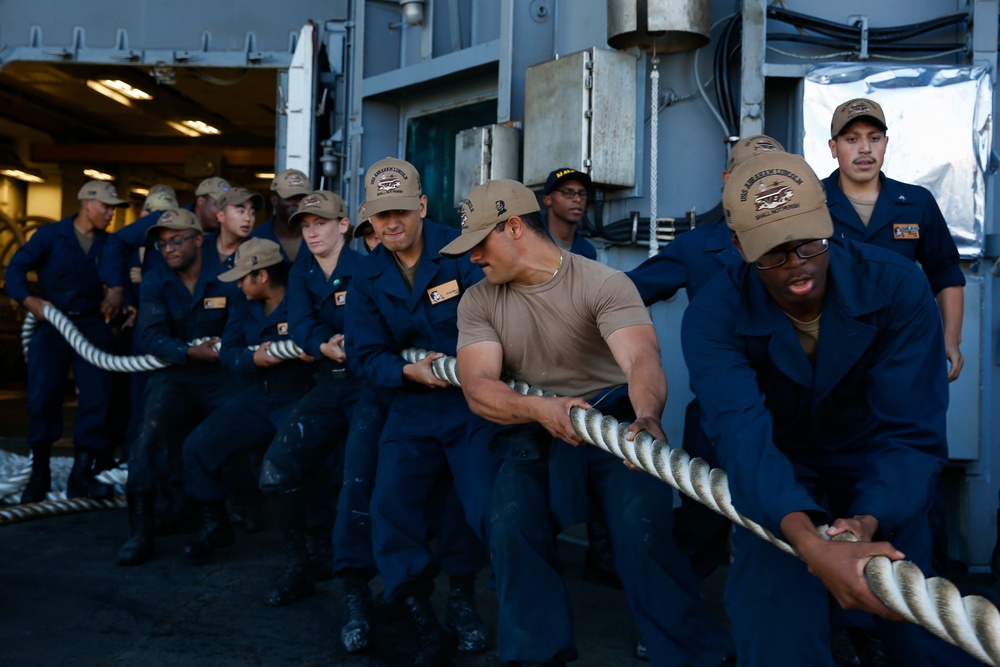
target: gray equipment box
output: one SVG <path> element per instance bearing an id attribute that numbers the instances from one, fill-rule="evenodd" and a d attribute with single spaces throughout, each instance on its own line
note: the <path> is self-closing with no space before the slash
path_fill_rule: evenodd
<path id="1" fill-rule="evenodd" d="M 634 187 L 636 154 L 636 57 L 629 53 L 593 48 L 529 67 L 525 79 L 524 154 L 524 182 L 530 186 L 543 184 L 549 172 L 560 167 L 570 167 L 589 173 L 595 185 L 618 187 Z"/>
<path id="2" fill-rule="evenodd" d="M 489 126 L 469 128 L 456 134 L 455 145 L 454 203 L 456 209 L 460 207 L 470 190 L 488 180 L 505 179 L 517 180 L 518 176 L 519 156 L 519 128 L 511 126 L 494 124 Z"/>

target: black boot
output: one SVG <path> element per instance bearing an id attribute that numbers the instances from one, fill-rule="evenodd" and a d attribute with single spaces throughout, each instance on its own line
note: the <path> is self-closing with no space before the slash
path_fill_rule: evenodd
<path id="1" fill-rule="evenodd" d="M 469 653 L 484 651 L 487 643 L 486 628 L 475 607 L 475 574 L 453 575 L 450 580 L 450 591 L 448 596 L 445 623 L 446 628 L 456 636 L 458 652 Z"/>
<path id="2" fill-rule="evenodd" d="M 322 582 L 331 580 L 334 576 L 333 567 L 333 555 L 332 526 L 324 525 L 319 527 L 307 529 L 306 536 L 309 555 L 309 568 L 314 582 Z"/>
<path id="3" fill-rule="evenodd" d="M 127 494 L 130 528 L 130 537 L 118 552 L 117 563 L 123 566 L 136 566 L 145 563 L 154 553 L 153 519 L 154 509 L 154 495 L 150 493 Z"/>
<path id="4" fill-rule="evenodd" d="M 304 527 L 304 508 L 301 501 L 301 496 L 297 491 L 273 496 L 273 505 L 282 530 L 285 545 L 286 559 L 286 569 L 274 582 L 267 592 L 263 603 L 268 606 L 284 606 L 292 603 L 315 592 L 315 586 L 309 570 L 309 558 Z"/>
<path id="5" fill-rule="evenodd" d="M 347 653 L 356 653 L 368 647 L 371 626 L 369 619 L 371 611 L 371 592 L 369 586 L 369 577 L 366 571 L 359 569 L 348 569 L 343 572 L 342 578 L 346 611 L 346 619 L 341 631 L 341 639 Z"/>
<path id="6" fill-rule="evenodd" d="M 447 634 L 438 622 L 429 597 L 421 596 L 413 596 L 404 599 L 404 605 L 410 614 L 416 628 L 418 637 L 418 650 L 411 663 L 411 667 L 441 667 L 449 663 L 447 640 Z"/>
<path id="7" fill-rule="evenodd" d="M 262 532 L 265 528 L 264 519 L 263 497 L 258 489 L 247 489 L 234 494 L 233 499 L 234 510 L 231 520 L 242 525 L 243 532 L 248 533 Z"/>
<path id="8" fill-rule="evenodd" d="M 75 446 L 74 457 L 74 463 L 67 484 L 67 498 L 74 498 L 83 497 L 93 499 L 108 499 L 114 496 L 114 487 L 97 481 L 94 476 L 95 452 Z"/>
<path id="9" fill-rule="evenodd" d="M 51 487 L 51 475 L 50 462 L 52 443 L 32 444 L 32 470 L 28 483 L 21 495 L 20 503 L 24 504 L 40 502 L 45 500 Z"/>
<path id="10" fill-rule="evenodd" d="M 225 500 L 202 502 L 202 526 L 194 538 L 186 544 L 183 550 L 183 556 L 188 562 L 195 563 L 206 562 L 214 550 L 232 545 L 235 541 L 234 531 L 228 517 Z"/>

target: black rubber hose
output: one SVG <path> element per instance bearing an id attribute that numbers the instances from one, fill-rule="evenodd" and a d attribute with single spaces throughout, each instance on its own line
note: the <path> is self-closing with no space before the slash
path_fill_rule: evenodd
<path id="1" fill-rule="evenodd" d="M 859 41 L 861 30 L 859 26 L 840 24 L 810 16 L 775 6 L 768 6 L 766 14 L 768 18 L 791 24 L 797 27 L 810 30 L 834 38 L 842 38 L 855 43 Z M 967 23 L 969 19 L 969 12 L 957 12 L 923 22 L 898 26 L 868 28 L 868 41 L 885 43 L 910 38 L 940 29 L 958 23 Z"/>
<path id="2" fill-rule="evenodd" d="M 893 43 L 885 44 L 869 45 L 869 50 L 874 53 L 902 53 L 925 52 L 941 52 L 967 48 L 967 44 L 961 43 L 907 44 Z M 849 48 L 856 49 L 858 44 L 820 37 L 790 33 L 768 33 L 767 38 L 768 42 L 782 41 L 787 42 L 803 43 L 830 48 Z"/>

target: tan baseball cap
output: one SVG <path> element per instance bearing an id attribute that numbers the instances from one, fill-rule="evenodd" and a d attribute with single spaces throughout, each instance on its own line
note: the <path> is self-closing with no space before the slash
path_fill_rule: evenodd
<path id="1" fill-rule="evenodd" d="M 461 218 L 462 234 L 439 251 L 442 256 L 451 259 L 457 258 L 468 252 L 485 238 L 498 224 L 512 217 L 540 211 L 540 207 L 534 193 L 520 182 L 511 180 L 491 180 L 473 189 L 461 205 Z"/>
<path id="2" fill-rule="evenodd" d="M 189 210 L 182 208 L 173 208 L 163 212 L 155 224 L 148 229 L 146 233 L 147 238 L 153 239 L 162 229 L 175 230 L 191 230 L 200 233 L 204 232 L 196 216 Z"/>
<path id="3" fill-rule="evenodd" d="M 224 192 L 228 191 L 231 187 L 228 181 L 220 177 L 212 177 L 204 180 L 199 184 L 195 192 L 195 196 L 209 196 L 217 200 Z"/>
<path id="4" fill-rule="evenodd" d="M 833 235 L 833 225 L 826 202 L 825 192 L 821 182 L 802 157 L 784 152 L 763 152 L 737 166 L 723 190 L 723 204 L 727 226 L 736 234 L 748 262 L 753 262 L 774 248 L 787 242 L 829 238 Z"/>
<path id="5" fill-rule="evenodd" d="M 78 200 L 95 200 L 105 204 L 121 208 L 130 206 L 128 202 L 118 197 L 117 192 L 113 184 L 109 181 L 91 180 L 84 184 L 81 188 L 78 194 Z"/>
<path id="6" fill-rule="evenodd" d="M 831 138 L 836 139 L 847 125 L 860 118 L 867 118 L 883 131 L 887 131 L 887 126 L 884 113 L 880 105 L 871 99 L 863 98 L 856 98 L 839 105 L 833 115 L 831 123 Z"/>
<path id="7" fill-rule="evenodd" d="M 282 199 L 288 199 L 294 197 L 308 195 L 311 191 L 311 185 L 308 176 L 300 170 L 292 169 L 285 169 L 276 175 L 271 184 L 271 191 L 277 193 Z"/>
<path id="8" fill-rule="evenodd" d="M 740 164 L 750 158 L 763 152 L 784 152 L 783 146 L 776 140 L 766 135 L 755 135 L 744 139 L 740 139 L 730 150 L 727 160 L 726 172 L 731 172 Z"/>
<path id="9" fill-rule="evenodd" d="M 311 214 L 327 220 L 338 220 L 347 216 L 346 205 L 341 197 L 329 191 L 318 190 L 307 194 L 299 203 L 297 211 L 288 219 L 291 224 L 300 223 L 306 214 Z"/>
<path id="10" fill-rule="evenodd" d="M 249 201 L 253 203 L 256 211 L 263 210 L 265 203 L 262 195 L 252 192 L 245 188 L 241 187 L 232 187 L 216 198 L 217 207 L 220 211 L 229 205 L 239 205 L 244 204 Z"/>
<path id="11" fill-rule="evenodd" d="M 173 188 L 166 184 L 156 184 L 150 187 L 142 207 L 145 210 L 152 211 L 167 210 L 173 208 L 179 208 L 180 206 Z"/>
<path id="12" fill-rule="evenodd" d="M 273 241 L 257 237 L 249 239 L 241 244 L 236 250 L 233 268 L 219 275 L 219 279 L 224 282 L 231 282 L 236 281 L 255 270 L 280 264 L 284 261 L 279 244 Z"/>
<path id="13" fill-rule="evenodd" d="M 353 232 L 353 238 L 355 239 L 362 238 L 368 229 L 372 229 L 372 225 L 366 214 L 366 202 L 363 201 L 358 207 L 356 213 L 356 226 Z"/>
<path id="14" fill-rule="evenodd" d="M 420 209 L 422 191 L 420 177 L 415 167 L 406 161 L 388 157 L 377 162 L 369 168 L 365 178 L 365 200 L 360 209 L 359 220 L 363 220 L 373 215 L 391 210 L 402 210 L 411 211 Z"/>

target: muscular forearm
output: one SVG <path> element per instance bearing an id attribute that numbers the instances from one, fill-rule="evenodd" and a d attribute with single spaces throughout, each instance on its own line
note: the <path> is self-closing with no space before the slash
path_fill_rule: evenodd
<path id="1" fill-rule="evenodd" d="M 507 425 L 528 423 L 538 421 L 534 405 L 543 398 L 535 396 L 524 396 L 499 380 L 483 378 L 463 386 L 465 397 L 473 413 L 495 423 Z"/>
<path id="2" fill-rule="evenodd" d="M 667 397 L 667 386 L 658 355 L 642 355 L 631 368 L 627 376 L 629 388 L 629 396 L 636 414 L 637 418 L 651 418 L 658 421 L 662 415 Z"/>

